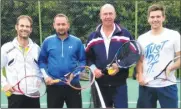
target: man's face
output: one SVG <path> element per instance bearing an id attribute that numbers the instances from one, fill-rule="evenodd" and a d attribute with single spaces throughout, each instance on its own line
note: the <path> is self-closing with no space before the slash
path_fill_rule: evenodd
<path id="1" fill-rule="evenodd" d="M 31 24 L 28 19 L 24 18 L 23 18 L 19 20 L 18 24 L 15 25 L 15 28 L 17 32 L 18 37 L 26 39 L 29 37 L 32 31 L 32 29 Z"/>
<path id="2" fill-rule="evenodd" d="M 164 23 L 165 18 L 162 13 L 163 12 L 159 10 L 157 11 L 151 11 L 148 17 L 148 22 L 151 26 L 152 29 L 158 29 L 163 26 L 163 21 Z"/>
<path id="3" fill-rule="evenodd" d="M 113 24 L 116 17 L 116 14 L 114 8 L 110 7 L 103 7 L 105 8 L 101 9 L 100 15 L 100 19 L 101 19 L 103 25 L 109 26 Z"/>
<path id="4" fill-rule="evenodd" d="M 69 29 L 69 24 L 66 18 L 64 17 L 56 17 L 54 20 L 53 26 L 57 33 L 61 36 L 67 34 L 67 33 Z"/>

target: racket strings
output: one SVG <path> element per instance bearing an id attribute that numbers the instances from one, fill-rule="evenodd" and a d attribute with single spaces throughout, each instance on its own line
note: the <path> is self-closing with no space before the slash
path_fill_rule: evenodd
<path id="1" fill-rule="evenodd" d="M 34 76 L 28 76 L 26 77 L 20 81 L 19 85 L 17 86 L 19 86 L 19 90 L 25 95 L 30 97 L 35 98 L 42 96 L 46 93 L 46 86 L 43 78 L 42 77 Z"/>
<path id="2" fill-rule="evenodd" d="M 119 66 L 119 67 L 123 67 L 124 68 L 129 67 L 135 64 L 139 59 L 141 54 L 141 50 L 139 45 L 138 45 L 136 41 L 128 41 L 130 42 L 126 42 L 125 45 L 124 43 L 116 58 L 116 61 Z"/>
<path id="3" fill-rule="evenodd" d="M 107 70 L 118 58 L 120 62 L 122 60 L 128 55 L 129 55 L 130 51 L 129 49 L 130 47 L 130 44 L 131 43 L 128 42 L 124 43 L 122 47 L 118 49 L 117 53 L 116 53 L 114 58 L 113 59 L 110 64 L 107 65 Z"/>
<path id="4" fill-rule="evenodd" d="M 173 83 L 180 83 L 180 77 L 175 80 L 177 81 L 172 80 L 166 76 L 166 74 L 167 76 L 166 71 L 169 66 L 171 66 L 176 63 L 179 65 L 179 69 L 180 68 L 180 64 L 181 56 L 176 56 L 175 58 L 167 63 L 164 69 L 162 69 L 160 73 L 154 77 L 154 81 L 156 79 L 161 79 L 167 81 L 169 81 Z M 160 77 L 163 76 L 163 72 L 165 77 L 166 78 Z M 171 73 L 170 71 L 169 73 Z M 173 73 L 174 73 L 174 72 L 173 71 Z"/>
<path id="5" fill-rule="evenodd" d="M 80 80 L 86 80 L 84 81 L 88 80 L 86 81 L 90 80 L 90 78 L 89 74 L 91 73 L 88 67 L 86 67 L 85 70 L 84 69 L 80 75 Z"/>
<path id="6" fill-rule="evenodd" d="M 129 54 L 130 50 L 129 52 L 129 43 L 127 42 L 123 44 L 122 47 L 120 47 L 115 55 L 115 56 L 112 61 L 109 65 L 113 65 L 111 64 L 117 59 L 121 60 L 124 59 L 125 56 Z"/>
<path id="7" fill-rule="evenodd" d="M 75 89 L 78 90 L 86 89 L 90 87 L 93 83 L 95 80 L 95 76 L 91 71 L 91 69 L 87 66 L 83 66 L 85 67 L 81 67 L 81 71 L 79 71 L 80 72 L 76 74 L 76 77 L 78 77 L 80 81 L 79 83 L 79 80 L 76 84 L 76 81 L 71 82 L 70 86 Z M 80 70 L 80 68 L 78 68 L 75 70 L 79 69 Z"/>
<path id="8" fill-rule="evenodd" d="M 124 44 L 124 45 L 120 51 L 119 49 L 119 52 L 117 56 L 117 58 L 119 58 L 121 60 L 125 58 L 123 57 L 126 57 L 130 52 L 129 48 L 129 44 Z"/>

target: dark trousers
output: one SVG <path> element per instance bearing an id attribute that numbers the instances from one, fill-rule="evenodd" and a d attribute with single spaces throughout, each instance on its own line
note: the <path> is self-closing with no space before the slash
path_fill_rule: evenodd
<path id="1" fill-rule="evenodd" d="M 159 101 L 161 108 L 178 108 L 178 92 L 177 85 L 171 85 L 169 86 L 156 88 L 152 87 L 143 86 L 139 86 L 139 96 L 137 104 L 137 108 L 156 108 L 157 106 L 157 100 Z"/>
<path id="2" fill-rule="evenodd" d="M 99 86 L 100 90 L 106 106 L 108 108 L 114 108 L 112 107 L 119 108 L 128 108 L 128 98 L 127 85 L 125 84 L 126 85 L 114 86 Z M 95 86 L 95 85 L 94 83 L 91 87 L 91 92 L 92 96 L 93 104 L 95 108 L 100 108 L 102 107 L 101 104 L 99 96 L 101 95 L 98 95 L 97 90 Z"/>
<path id="3" fill-rule="evenodd" d="M 123 108 L 128 108 L 128 98 L 127 85 L 125 84 L 126 85 L 114 86 L 100 86 L 100 89 L 104 99 L 106 106 L 107 107 Z"/>
<path id="4" fill-rule="evenodd" d="M 80 90 L 76 90 L 70 87 L 71 86 L 63 85 L 51 85 L 47 86 L 47 107 L 50 108 L 63 108 L 64 102 L 65 101 L 67 108 L 82 108 L 82 101 L 81 92 Z"/>
<path id="5" fill-rule="evenodd" d="M 17 95 L 13 94 L 9 97 L 8 98 L 8 108 L 40 108 L 40 102 L 39 98 L 31 98 L 24 95 Z"/>

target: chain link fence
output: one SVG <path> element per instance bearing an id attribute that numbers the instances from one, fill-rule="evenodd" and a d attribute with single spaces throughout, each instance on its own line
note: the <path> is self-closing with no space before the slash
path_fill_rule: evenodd
<path id="1" fill-rule="evenodd" d="M 33 0 L 29 1 L 23 0 L 1 0 L 1 44 L 11 40 L 16 36 L 16 32 L 14 28 L 16 22 L 16 18 L 20 15 L 24 14 L 32 17 L 34 22 L 33 27 L 33 33 L 31 34 L 31 38 L 40 45 L 43 40 L 48 36 L 54 33 L 52 25 L 54 16 L 58 13 L 63 13 L 67 15 L 70 19 L 71 25 L 70 33 L 75 35 L 81 38 L 84 43 L 87 39 L 88 35 L 95 30 L 96 26 L 100 23 L 99 15 L 99 11 L 101 6 L 106 3 L 110 3 L 114 5 L 117 13 L 116 21 L 129 30 L 133 36 L 137 38 L 141 34 L 149 30 L 151 28 L 147 22 L 147 9 L 151 4 L 156 3 L 160 3 L 165 5 L 166 9 L 167 20 L 165 22 L 165 26 L 169 28 L 174 29 L 180 32 L 181 30 L 181 22 L 180 18 L 181 6 L 181 1 L 176 0 L 174 1 L 159 1 L 159 2 L 151 0 L 133 1 L 135 0 L 95 0 L 97 1 L 91 0 Z"/>

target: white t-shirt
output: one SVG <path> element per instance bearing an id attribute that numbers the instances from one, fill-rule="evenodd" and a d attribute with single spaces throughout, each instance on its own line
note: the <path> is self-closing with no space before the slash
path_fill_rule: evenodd
<path id="1" fill-rule="evenodd" d="M 138 37 L 138 41 L 140 44 L 142 48 L 144 57 L 143 64 L 143 75 L 145 79 L 145 81 L 147 81 L 151 80 L 163 70 L 170 60 L 171 60 L 175 57 L 175 53 L 181 51 L 180 48 L 180 34 L 176 31 L 165 28 L 164 28 L 162 33 L 156 36 L 154 36 L 151 34 L 151 30 L 142 35 Z M 159 79 L 157 79 L 153 81 L 148 82 L 150 83 L 145 86 L 152 87 L 163 87 L 171 85 L 176 83 L 174 83 L 167 81 L 163 81 Z M 174 74 L 175 71 L 173 71 L 168 78 L 168 79 L 172 81 L 176 81 L 176 78 Z M 158 77 L 165 78 L 165 73 L 163 73 Z"/>

